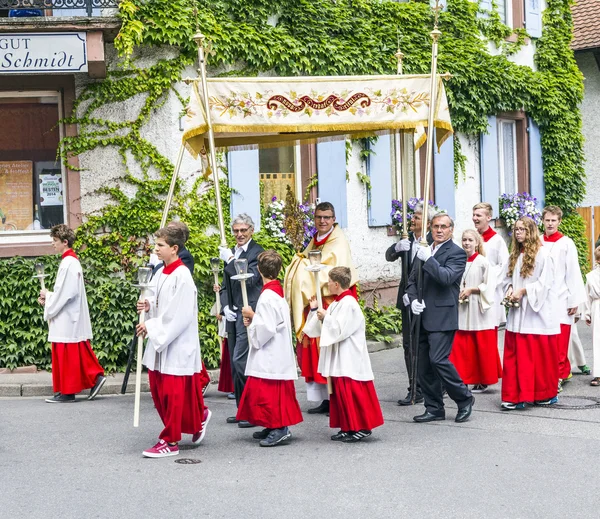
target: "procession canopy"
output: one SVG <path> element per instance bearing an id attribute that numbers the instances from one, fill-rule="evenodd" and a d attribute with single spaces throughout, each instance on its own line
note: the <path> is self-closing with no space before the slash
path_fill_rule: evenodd
<path id="1" fill-rule="evenodd" d="M 409 130 L 415 132 L 415 148 L 425 143 L 430 99 L 430 75 L 395 75 L 390 76 L 373 76 L 214 78 L 207 79 L 210 110 L 216 147 L 242 148 L 253 147 L 270 147 L 346 135 L 361 136 L 384 133 L 394 130 Z M 196 157 L 205 148 L 205 140 L 208 136 L 208 126 L 203 106 L 200 79 L 193 80 L 184 126 L 183 142 L 192 155 Z M 436 101 L 434 105 L 434 123 L 438 148 L 453 131 L 443 81 L 439 78 Z"/>

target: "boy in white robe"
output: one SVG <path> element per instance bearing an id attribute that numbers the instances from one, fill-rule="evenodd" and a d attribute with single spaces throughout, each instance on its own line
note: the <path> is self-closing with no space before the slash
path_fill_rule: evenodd
<path id="1" fill-rule="evenodd" d="M 335 298 L 326 311 L 319 307 L 315 296 L 310 301 L 311 310 L 303 332 L 310 337 L 320 337 L 320 352 L 318 372 L 329 380 L 330 392 L 330 428 L 341 428 L 330 439 L 347 443 L 357 442 L 371 435 L 372 429 L 379 426 L 384 422 L 380 406 L 373 382 L 374 378 L 367 347 L 365 332 L 365 320 L 361 308 L 349 289 L 352 277 L 351 269 L 345 267 L 335 267 L 329 271 L 328 290 Z"/>
<path id="2" fill-rule="evenodd" d="M 178 256 L 178 252 L 184 241 L 184 235 L 180 228 L 166 227 L 156 233 L 156 253 L 164 263 L 151 280 L 152 296 L 137 304 L 138 312 L 145 311 L 149 314 L 145 322 L 136 326 L 137 336 L 148 337 L 148 343 L 144 353 L 143 362 L 148 368 L 150 388 L 155 407 L 165 427 L 160 434 L 158 443 L 143 452 L 144 457 L 159 458 L 179 454 L 178 443 L 181 439 L 182 433 L 191 434 L 193 444 L 199 444 L 203 439 L 211 413 L 204 405 L 202 367 L 198 330 L 197 290 L 190 272 Z"/>
<path id="3" fill-rule="evenodd" d="M 597 247 L 594 252 L 595 266 L 593 270 L 586 275 L 586 282 L 585 286 L 587 297 L 584 307 L 583 316 L 588 326 L 592 326 L 593 361 L 592 375 L 594 377 L 590 383 L 593 386 L 600 386 L 600 247 Z"/>
<path id="4" fill-rule="evenodd" d="M 292 333 L 290 309 L 284 297 L 282 285 L 277 279 L 282 267 L 282 257 L 272 249 L 259 253 L 257 266 L 263 282 L 263 287 L 254 312 L 250 306 L 242 307 L 243 323 L 248 328 L 249 350 L 245 373 L 247 379 L 236 417 L 240 421 L 245 421 L 265 428 L 261 431 L 254 432 L 253 438 L 260 440 L 260 447 L 270 447 L 278 445 L 290 439 L 292 435 L 288 427 L 302 422 L 303 418 L 296 396 L 294 381 L 298 378 L 292 340 Z"/>
<path id="5" fill-rule="evenodd" d="M 62 256 L 53 290 L 41 289 L 38 301 L 44 308 L 44 319 L 48 321 L 49 329 L 48 341 L 52 343 L 52 369 L 54 396 L 45 400 L 49 403 L 66 403 L 75 401 L 75 394 L 91 387 L 88 400 L 93 400 L 105 383 L 104 371 L 91 347 L 92 331 L 81 264 L 72 248 L 75 238 L 74 231 L 63 224 L 52 227 L 50 234 L 52 238 L 54 250 Z"/>

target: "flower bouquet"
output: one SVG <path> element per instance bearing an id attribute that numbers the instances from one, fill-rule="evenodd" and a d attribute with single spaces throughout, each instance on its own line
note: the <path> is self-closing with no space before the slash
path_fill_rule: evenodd
<path id="1" fill-rule="evenodd" d="M 533 219 L 537 226 L 540 227 L 542 220 L 542 216 L 540 211 L 536 206 L 537 199 L 524 191 L 523 193 L 507 194 L 502 194 L 499 199 L 499 204 L 500 208 L 499 215 L 504 221 L 511 235 L 515 222 L 525 216 Z"/>

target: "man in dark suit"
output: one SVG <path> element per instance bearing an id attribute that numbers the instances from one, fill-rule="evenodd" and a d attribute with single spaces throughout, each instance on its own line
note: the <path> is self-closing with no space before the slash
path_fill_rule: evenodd
<path id="1" fill-rule="evenodd" d="M 402 263 L 406 262 L 407 268 L 406 272 L 408 273 L 406 279 L 403 274 L 399 282 L 399 287 L 396 306 L 401 312 L 402 318 L 402 336 L 405 364 L 409 379 L 408 393 L 405 398 L 398 400 L 398 405 L 403 406 L 412 405 L 412 395 L 411 391 L 413 375 L 412 370 L 412 349 L 410 341 L 409 327 L 410 319 L 410 309 L 403 303 L 403 296 L 406 291 L 408 277 L 411 272 L 419 241 L 421 236 L 422 224 L 422 214 L 423 208 L 422 203 L 418 203 L 415 207 L 410 226 L 409 238 L 401 240 L 389 247 L 386 251 L 385 256 L 387 261 L 391 262 L 401 259 Z M 414 403 L 421 403 L 424 401 L 419 383 L 417 379 L 416 394 Z M 431 233 L 427 233 L 427 243 L 432 244 Z"/>
<path id="2" fill-rule="evenodd" d="M 223 282 L 220 292 L 222 312 L 227 322 L 226 327 L 236 402 L 239 405 L 246 381 L 245 370 L 247 362 L 249 344 L 248 343 L 247 329 L 244 325 L 241 311 L 243 303 L 240 281 L 230 279 L 237 274 L 235 267 L 235 259 L 247 259 L 248 265 L 248 273 L 254 276 L 246 280 L 246 286 L 249 306 L 254 310 L 262 288 L 262 279 L 258 271 L 258 255 L 265 250 L 253 240 L 254 224 L 250 216 L 241 213 L 232 220 L 232 231 L 236 240 L 236 246 L 231 249 L 224 247 L 219 247 L 220 258 L 225 262 Z M 234 416 L 227 418 L 227 423 L 238 423 L 238 427 L 250 427 L 254 425 L 243 421 L 239 422 Z"/>
<path id="3" fill-rule="evenodd" d="M 463 383 L 454 366 L 449 359 L 455 333 L 458 328 L 458 299 L 461 278 L 466 266 L 466 252 L 451 241 L 455 222 L 446 214 L 438 213 L 431 219 L 431 228 L 433 243 L 430 247 L 419 246 L 416 256 L 422 263 L 423 300 L 419 300 L 417 282 L 418 265 L 412 270 L 407 287 L 405 300 L 409 302 L 414 316 L 420 315 L 420 339 L 418 347 L 418 376 L 425 402 L 425 412 L 413 418 L 417 422 L 426 422 L 445 419 L 442 384 L 450 397 L 456 402 L 458 409 L 455 422 L 465 422 L 471 414 L 474 399 L 467 386 Z"/>

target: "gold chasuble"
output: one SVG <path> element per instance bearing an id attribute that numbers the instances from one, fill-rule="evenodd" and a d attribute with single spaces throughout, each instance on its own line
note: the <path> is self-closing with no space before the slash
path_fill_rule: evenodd
<path id="1" fill-rule="evenodd" d="M 301 341 L 302 331 L 305 321 L 304 310 L 309 304 L 309 300 L 316 294 L 313 274 L 304 268 L 310 265 L 308 254 L 311 250 L 321 250 L 322 254 L 321 263 L 329 268 L 319 271 L 319 283 L 323 297 L 330 297 L 327 284 L 329 269 L 339 266 L 345 266 L 351 269 L 352 276 L 351 287 L 358 283 L 358 273 L 352 262 L 350 247 L 344 234 L 338 224 L 334 224 L 333 230 L 322 246 L 315 246 L 314 236 L 303 252 L 296 254 L 286 270 L 284 281 L 284 292 L 292 313 L 294 327 L 297 339 Z"/>

